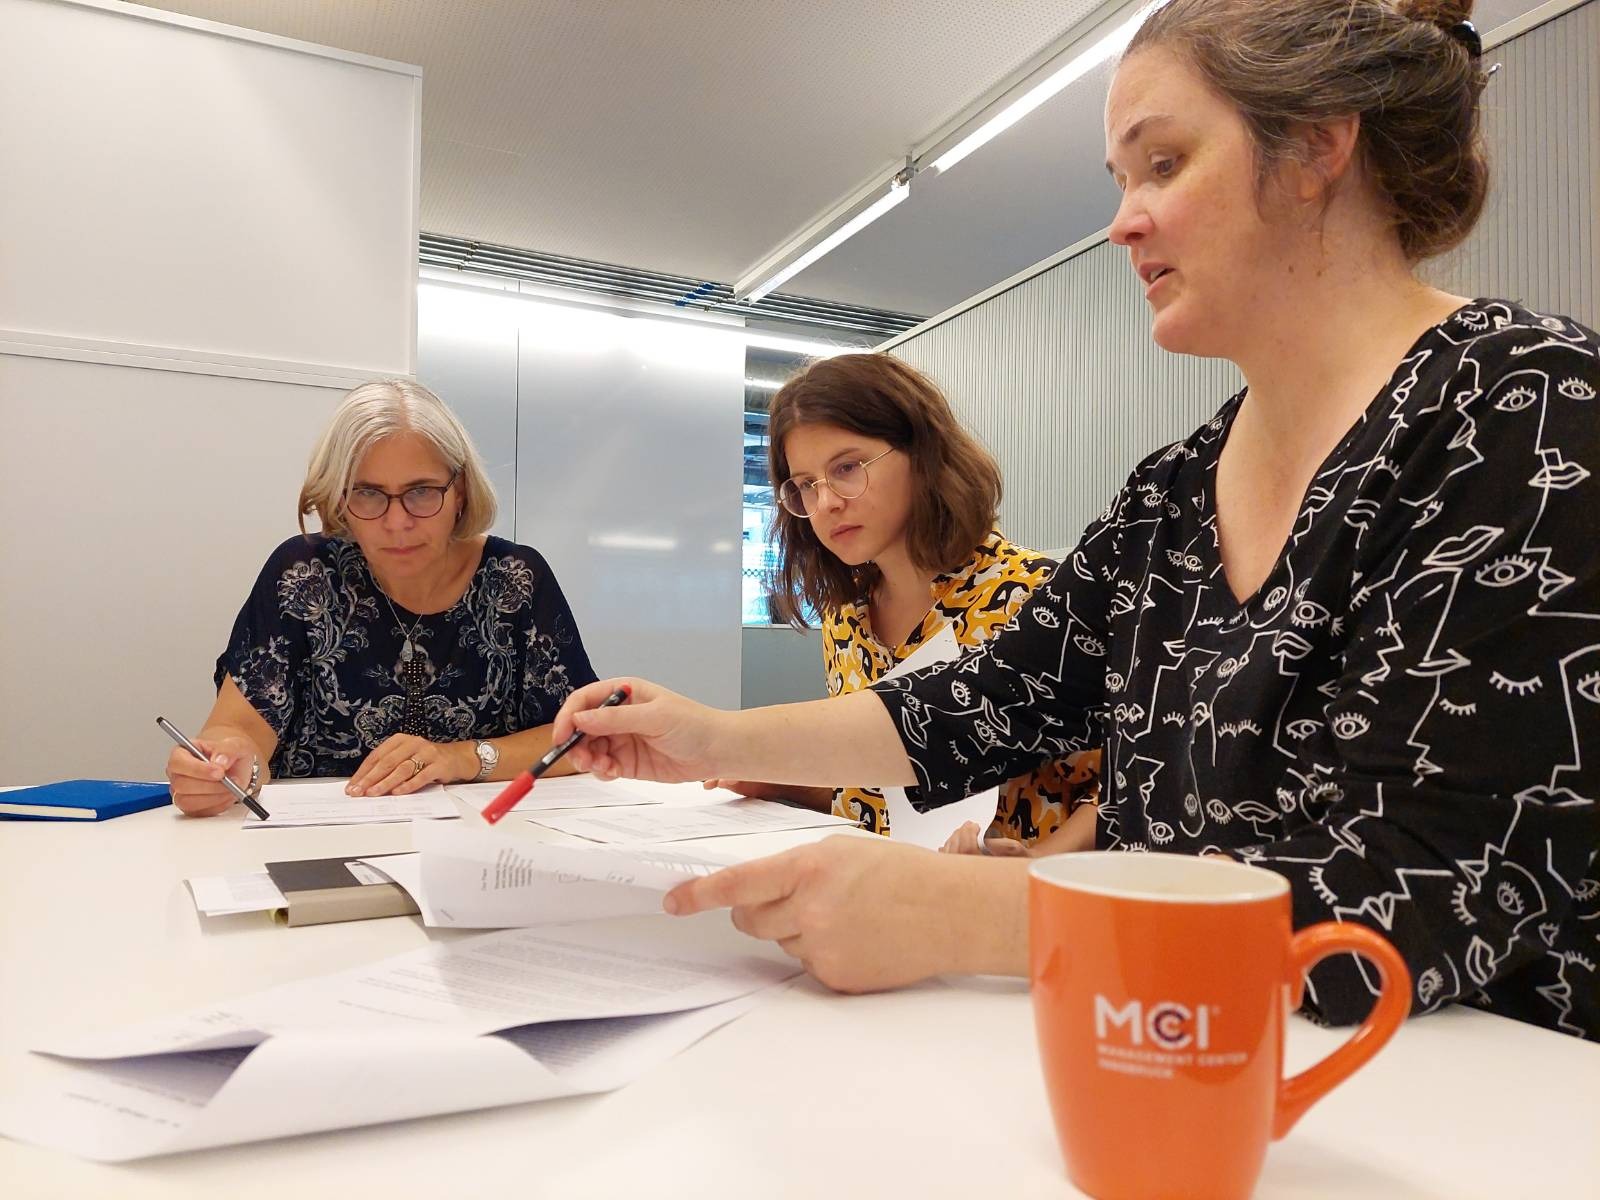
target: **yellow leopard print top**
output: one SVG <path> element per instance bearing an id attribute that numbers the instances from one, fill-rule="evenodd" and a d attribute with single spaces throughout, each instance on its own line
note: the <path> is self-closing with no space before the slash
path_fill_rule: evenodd
<path id="1" fill-rule="evenodd" d="M 1055 565 L 1053 560 L 1010 543 L 996 530 L 977 548 L 970 560 L 955 573 L 936 577 L 932 585 L 932 604 L 921 624 L 903 644 L 891 651 L 872 635 L 866 600 L 823 613 L 823 652 L 829 695 L 858 691 L 882 676 L 950 624 L 962 647 L 978 646 L 1007 624 Z M 992 835 L 1005 836 L 1030 844 L 1060 828 L 1074 807 L 1098 798 L 1100 751 L 1093 750 L 1048 763 L 1030 774 L 1011 780 L 1002 788 Z M 846 788 L 835 792 L 833 814 L 855 820 L 865 829 L 886 835 L 890 832 L 885 802 L 877 790 Z"/>

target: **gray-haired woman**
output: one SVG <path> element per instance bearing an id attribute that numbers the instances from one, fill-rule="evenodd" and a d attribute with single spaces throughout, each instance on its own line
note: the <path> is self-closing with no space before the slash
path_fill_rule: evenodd
<path id="1" fill-rule="evenodd" d="M 496 502 L 479 457 L 456 416 L 428 389 L 402 380 L 362 384 L 346 396 L 313 451 L 299 501 L 302 532 L 273 551 L 240 612 L 216 670 L 217 701 L 196 742 L 212 759 L 204 763 L 176 749 L 166 763 L 174 801 L 191 816 L 214 815 L 233 803 L 222 775 L 253 792 L 271 777 L 349 777 L 351 795 L 405 795 L 432 783 L 509 778 L 550 747 L 550 722 L 570 691 L 595 679 L 569 607 L 549 567 L 537 551 L 489 535 Z M 322 532 L 305 533 L 305 515 L 316 512 Z"/>

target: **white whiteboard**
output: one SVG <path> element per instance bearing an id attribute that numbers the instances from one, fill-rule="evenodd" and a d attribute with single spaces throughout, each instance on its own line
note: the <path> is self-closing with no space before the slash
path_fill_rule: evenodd
<path id="1" fill-rule="evenodd" d="M 0 0 L 0 265 L 0 344 L 18 354 L 31 345 L 177 352 L 173 357 L 309 365 L 328 375 L 409 374 L 414 368 L 414 275 L 418 217 L 420 69 L 132 6 L 65 0 Z"/>

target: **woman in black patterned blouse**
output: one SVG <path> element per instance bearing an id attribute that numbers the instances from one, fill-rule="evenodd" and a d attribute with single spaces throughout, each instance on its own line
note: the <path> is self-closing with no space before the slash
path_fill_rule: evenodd
<path id="1" fill-rule="evenodd" d="M 1397 7 L 1379 0 L 1174 0 L 1145 23 L 1118 68 L 1107 106 L 1108 166 L 1124 195 L 1110 237 L 1128 249 L 1163 348 L 1236 362 L 1248 385 L 1192 436 L 1147 458 L 1010 627 L 961 661 L 819 704 L 721 715 L 642 684 L 627 707 L 590 712 L 612 683 L 577 693 L 555 724 L 590 731 L 578 760 L 601 773 L 686 778 L 725 773 L 816 784 L 846 779 L 920 788 L 925 804 L 945 803 L 1041 760 L 1105 741 L 1100 847 L 1230 854 L 1288 877 L 1297 927 L 1331 918 L 1373 925 L 1399 948 L 1413 973 L 1416 1012 L 1459 1001 L 1580 1036 L 1600 1038 L 1600 564 L 1592 534 L 1600 503 L 1600 338 L 1583 326 L 1505 301 L 1446 295 L 1416 280 L 1415 263 L 1462 240 L 1482 207 L 1485 185 L 1476 114 L 1485 76 L 1462 0 Z M 889 986 L 945 970 L 1026 970 L 1025 876 L 1021 867 L 837 840 L 698 880 L 668 897 L 673 912 L 729 903 L 742 929 L 778 940 L 825 982 L 847 989 Z M 1342 955 L 1311 972 L 1305 1007 L 1332 1023 L 1362 1018 L 1374 991 L 1355 960 Z"/>
<path id="2" fill-rule="evenodd" d="M 226 770 L 242 788 L 258 788 L 269 778 L 349 776 L 351 795 L 403 795 L 438 782 L 509 778 L 550 748 L 550 720 L 571 690 L 595 679 L 568 605 L 548 565 L 537 551 L 490 535 L 496 500 L 479 458 L 459 420 L 431 391 L 409 381 L 376 381 L 357 388 L 343 400 L 313 451 L 300 499 L 301 531 L 274 550 L 239 613 L 215 673 L 217 700 L 196 742 L 213 757 L 206 763 L 175 749 L 166 764 L 175 803 L 190 815 L 214 815 L 233 803 L 221 780 Z M 304 534 L 304 516 L 315 512 L 322 532 Z"/>

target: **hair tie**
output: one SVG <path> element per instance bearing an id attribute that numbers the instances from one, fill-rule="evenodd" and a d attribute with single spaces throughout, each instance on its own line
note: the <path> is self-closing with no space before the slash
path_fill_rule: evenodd
<path id="1" fill-rule="evenodd" d="M 1472 22 L 1463 20 L 1449 27 L 1446 31 L 1449 36 L 1464 46 L 1473 60 L 1479 60 L 1484 52 L 1481 37 Z"/>

